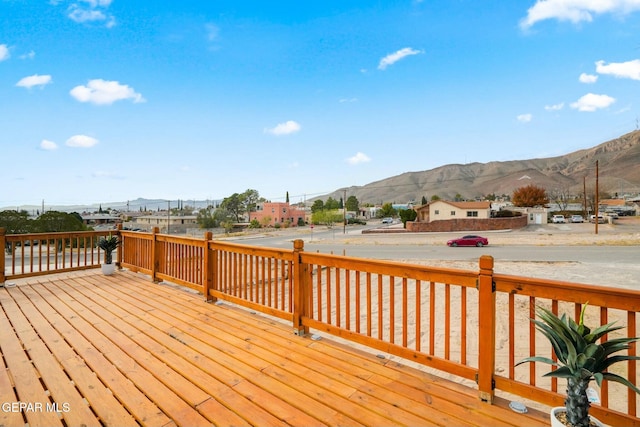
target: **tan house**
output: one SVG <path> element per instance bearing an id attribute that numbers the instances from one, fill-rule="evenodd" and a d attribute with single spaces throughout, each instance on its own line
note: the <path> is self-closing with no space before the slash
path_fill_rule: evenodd
<path id="1" fill-rule="evenodd" d="M 294 206 L 290 206 L 288 202 L 265 202 L 257 205 L 256 211 L 250 212 L 249 217 L 249 221 L 256 220 L 263 226 L 274 226 L 278 224 L 282 226 L 286 225 L 297 226 L 299 222 L 305 222 L 305 210 Z"/>
<path id="2" fill-rule="evenodd" d="M 478 202 L 474 201 L 455 202 L 451 201 L 438 200 L 422 206 L 419 208 L 418 217 L 421 222 L 429 222 L 441 220 L 460 219 L 486 219 L 490 218 L 491 202 L 487 201 Z"/>
<path id="3" fill-rule="evenodd" d="M 458 202 L 439 200 L 416 208 L 417 216 L 415 221 L 406 223 L 406 230 L 416 232 L 474 231 L 521 228 L 527 225 L 527 216 L 523 215 L 511 218 L 491 218 L 491 201 L 470 201 Z"/>
<path id="4" fill-rule="evenodd" d="M 131 226 L 140 228 L 147 231 L 151 231 L 154 227 L 158 227 L 162 233 L 183 233 L 188 228 L 197 226 L 197 215 L 172 215 L 165 212 L 161 212 L 156 214 L 139 216 L 132 218 Z M 130 225 L 127 222 L 125 226 Z"/>

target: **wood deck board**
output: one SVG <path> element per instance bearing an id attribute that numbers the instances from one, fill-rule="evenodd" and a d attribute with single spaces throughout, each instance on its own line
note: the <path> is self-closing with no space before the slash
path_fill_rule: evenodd
<path id="1" fill-rule="evenodd" d="M 144 275 L 122 271 L 109 277 L 93 272 L 22 279 L 15 288 L 0 289 L 0 323 L 11 327 L 0 327 L 0 398 L 9 401 L 39 402 L 62 398 L 74 402 L 69 413 L 61 415 L 67 425 L 85 424 L 124 425 L 346 425 L 544 425 L 549 421 L 536 411 L 525 416 L 511 412 L 502 400 L 499 405 L 489 405 L 478 400 L 476 391 L 469 388 L 328 339 L 317 341 L 294 335 L 290 324 L 230 306 L 203 303 L 202 296 L 170 286 L 154 284 Z M 63 425 L 57 413 L 25 413 L 30 426 Z M 22 414 L 0 413 L 0 425 L 23 425 Z M 87 411 L 74 411 L 83 401 Z M 111 409 L 115 416 L 106 416 Z"/>
<path id="2" fill-rule="evenodd" d="M 65 339 L 71 345 L 87 366 L 105 386 L 114 397 L 122 404 L 124 409 L 136 419 L 141 425 L 171 425 L 171 420 L 110 362 L 105 357 L 98 349 L 63 317 L 63 315 L 71 316 L 75 314 L 71 311 L 66 311 L 64 306 L 58 306 L 59 312 L 48 302 L 55 302 L 56 296 L 43 287 L 36 287 L 46 303 L 40 303 L 38 307 L 40 311 L 50 323 Z M 35 293 L 35 287 L 23 287 L 26 294 Z M 116 423 L 112 425 L 120 425 Z"/>
<path id="3" fill-rule="evenodd" d="M 181 397 L 182 386 L 191 387 L 184 378 L 169 369 L 163 364 L 154 359 L 153 355 L 130 339 L 124 331 L 119 331 L 109 323 L 110 318 L 103 318 L 97 313 L 91 311 L 92 305 L 83 299 L 82 303 L 75 299 L 79 295 L 71 288 L 68 294 L 69 285 L 62 281 L 54 283 L 45 284 L 80 315 L 72 320 L 72 325 L 75 321 L 79 328 L 94 328 L 84 336 L 91 336 L 92 341 L 101 352 L 112 363 L 161 409 L 179 425 L 189 426 L 210 425 L 210 422 L 191 405 Z M 180 379 L 180 383 L 170 387 L 161 381 L 158 376 L 170 375 L 172 380 Z M 208 397 L 203 392 L 196 400 L 198 404 L 204 402 Z M 195 397 L 188 394 L 187 399 Z"/>
<path id="4" fill-rule="evenodd" d="M 409 414 L 396 403 L 390 407 L 380 404 L 374 410 L 368 409 L 363 410 L 363 405 L 352 401 L 348 398 L 356 392 L 354 388 L 328 379 L 324 372 L 329 367 L 325 366 L 319 367 L 319 372 L 303 367 L 314 360 L 309 358 L 303 365 L 297 365 L 271 350 L 275 347 L 269 343 L 259 347 L 260 337 L 250 340 L 217 331 L 211 335 L 226 340 L 227 344 L 235 346 L 235 349 L 227 350 L 232 358 L 228 363 L 234 365 L 235 358 L 247 361 L 251 368 L 259 370 L 272 378 L 280 381 L 283 385 L 283 392 L 285 397 L 292 394 L 291 387 L 306 395 L 297 397 L 291 401 L 307 410 L 321 401 L 323 405 L 333 408 L 322 416 L 321 422 L 331 423 L 338 412 L 352 417 L 356 415 L 368 424 L 388 424 L 390 420 L 399 421 L 403 420 L 408 425 L 424 424 L 425 419 Z M 181 326 L 181 330 L 176 329 L 175 336 L 182 341 L 189 339 L 184 332 L 203 341 L 207 340 L 203 336 L 204 330 L 208 324 L 203 326 L 202 330 L 197 330 L 191 322 L 174 319 L 175 327 Z M 154 305 L 160 310 L 163 305 L 162 301 L 156 301 Z M 227 324 L 223 330 L 228 331 L 235 324 Z M 194 317 L 193 322 L 201 324 Z M 225 355 L 217 355 L 218 360 Z M 239 365 L 235 369 L 245 369 Z M 197 344 L 189 342 L 190 347 Z M 326 393 L 329 388 L 331 393 Z M 290 331 L 288 337 L 292 337 Z M 193 303 L 188 306 L 193 307 Z M 187 306 L 182 309 L 187 310 Z"/>
<path id="5" fill-rule="evenodd" d="M 215 405 L 211 402 L 197 406 L 204 412 L 204 408 L 216 408 L 214 412 L 216 421 L 224 415 L 230 421 L 235 418 L 230 424 L 236 425 L 244 423 L 237 415 L 221 413 L 228 410 L 229 406 L 251 418 L 261 419 L 264 425 L 282 425 L 282 421 L 274 417 L 249 400 L 238 398 L 238 393 L 230 391 L 240 382 L 245 380 L 240 376 L 232 373 L 225 377 L 229 385 L 218 380 L 212 373 L 220 375 L 222 371 L 228 372 L 226 368 L 221 368 L 221 361 L 217 355 L 198 353 L 187 346 L 177 333 L 171 333 L 175 329 L 172 324 L 161 320 L 157 317 L 153 317 L 151 310 L 146 311 L 138 317 L 132 316 L 124 308 L 133 309 L 125 298 L 119 298 L 120 306 L 116 307 L 109 293 L 99 290 L 89 290 L 96 301 L 110 307 L 114 313 L 119 313 L 120 318 L 112 319 L 113 325 L 121 328 L 134 330 L 130 336 L 139 345 L 154 354 L 163 362 L 183 375 L 187 380 L 196 385 L 221 401 L 220 405 Z M 314 419 L 306 418 L 307 423 L 318 422 Z M 286 415 L 291 416 L 292 408 L 288 407 Z"/>

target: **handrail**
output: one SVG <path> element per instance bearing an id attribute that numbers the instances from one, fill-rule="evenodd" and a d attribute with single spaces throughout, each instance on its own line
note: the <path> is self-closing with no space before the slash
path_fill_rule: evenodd
<path id="1" fill-rule="evenodd" d="M 476 382 L 480 399 L 492 403 L 496 389 L 549 405 L 562 405 L 563 395 L 560 382 L 542 377 L 549 367 L 535 363 L 515 367 L 516 362 L 531 355 L 551 354 L 551 349 L 530 321 L 538 304 L 548 307 L 555 313 L 570 313 L 577 317 L 583 305 L 588 302 L 588 324 L 600 324 L 616 320 L 624 327 L 624 337 L 636 336 L 640 326 L 640 291 L 629 290 L 493 273 L 493 257 L 481 256 L 478 272 L 345 256 L 305 252 L 303 240 L 293 241 L 293 249 L 266 248 L 215 240 L 207 232 L 202 239 L 160 235 L 155 228 L 152 234 L 117 230 L 122 243 L 117 258 L 121 266 L 149 274 L 154 282 L 165 280 L 188 286 L 202 293 L 206 301 L 224 300 L 292 322 L 294 333 L 304 334 L 313 329 L 335 335 Z M 638 396 L 627 389 L 605 381 L 599 391 L 601 403 L 592 405 L 592 413 L 607 424 L 640 425 L 637 415 Z M 51 233 L 7 236 L 0 228 L 0 244 L 30 255 L 34 248 L 24 249 L 27 241 L 56 241 L 55 246 L 70 247 L 57 254 L 56 259 L 84 253 L 80 246 L 92 247 L 94 240 L 109 232 Z M 86 250 L 94 255 L 86 265 L 61 265 L 51 270 L 16 272 L 14 259 L 9 256 L 11 268 L 8 278 L 96 267 L 100 257 L 91 250 Z M 640 383 L 636 361 L 630 361 L 615 371 L 635 384 Z M 0 283 L 5 280 L 5 260 L 0 259 Z M 633 344 L 628 354 L 638 354 Z"/>
<path id="2" fill-rule="evenodd" d="M 104 251 L 97 246 L 98 240 L 111 234 L 117 234 L 117 231 L 83 231 L 61 232 L 14 234 L 6 234 L 5 228 L 0 228 L 0 245 L 4 254 L 0 258 L 0 284 L 4 283 L 8 277 L 13 279 L 43 275 L 58 272 L 66 272 L 100 267 L 104 257 Z"/>

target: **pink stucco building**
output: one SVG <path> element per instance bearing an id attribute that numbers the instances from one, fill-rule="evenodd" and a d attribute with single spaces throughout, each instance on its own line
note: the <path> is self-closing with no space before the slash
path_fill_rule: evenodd
<path id="1" fill-rule="evenodd" d="M 300 221 L 305 222 L 305 210 L 290 205 L 286 202 L 279 202 L 275 203 L 269 202 L 265 202 L 257 205 L 257 211 L 250 212 L 249 219 L 251 221 L 255 219 L 263 226 L 275 226 L 275 224 L 295 226 L 297 226 Z"/>

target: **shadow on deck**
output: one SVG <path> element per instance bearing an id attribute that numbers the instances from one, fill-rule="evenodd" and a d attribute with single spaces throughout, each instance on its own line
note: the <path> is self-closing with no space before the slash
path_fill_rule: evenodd
<path id="1" fill-rule="evenodd" d="M 475 390 L 390 360 L 326 338 L 296 337 L 289 324 L 227 304 L 205 304 L 202 296 L 175 286 L 150 283 L 148 276 L 122 271 L 110 277 L 93 272 L 52 275 L 12 281 L 17 285 L 0 289 L 0 404 L 0 426 L 105 425 L 120 426 L 135 425 L 161 426 L 170 425 L 293 425 L 304 426 L 329 425 L 448 425 L 495 426 L 548 425 L 548 415 L 534 410 L 522 415 L 509 409 L 507 400 L 497 398 L 492 406 L 480 401 Z"/>

